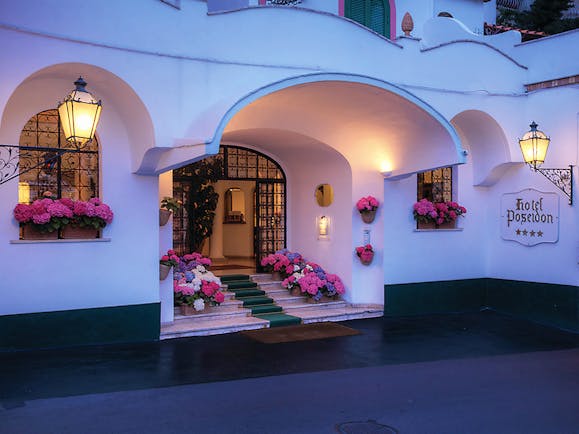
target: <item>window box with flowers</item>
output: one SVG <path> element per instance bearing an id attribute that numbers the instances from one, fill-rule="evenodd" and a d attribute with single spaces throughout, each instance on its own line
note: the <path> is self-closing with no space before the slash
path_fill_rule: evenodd
<path id="1" fill-rule="evenodd" d="M 13 212 L 15 218 L 19 223 L 22 230 L 20 238 L 24 240 L 46 240 L 67 239 L 94 239 L 99 238 L 101 229 L 113 221 L 113 213 L 109 207 L 97 198 L 93 198 L 86 202 L 73 200 L 68 198 L 54 199 L 48 194 L 42 199 L 35 200 L 32 204 L 17 204 Z"/>
<path id="2" fill-rule="evenodd" d="M 421 230 L 440 229 L 456 229 L 456 220 L 467 212 L 466 208 L 453 201 L 434 203 L 426 199 L 422 199 L 413 205 L 413 214 L 414 218 L 417 222 L 417 229 Z"/>

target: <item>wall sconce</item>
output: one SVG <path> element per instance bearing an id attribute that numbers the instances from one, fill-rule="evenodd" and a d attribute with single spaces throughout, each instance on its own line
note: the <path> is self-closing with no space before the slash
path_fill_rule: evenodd
<path id="1" fill-rule="evenodd" d="M 102 105 L 100 100 L 97 101 L 95 97 L 85 89 L 86 83 L 81 76 L 74 83 L 76 87 L 65 99 L 58 107 L 60 117 L 66 140 L 80 147 L 90 141 L 94 136 L 97 125 L 99 121 Z"/>
<path id="2" fill-rule="evenodd" d="M 519 138 L 519 143 L 524 160 L 535 172 L 539 172 L 564 193 L 569 197 L 569 205 L 573 205 L 573 166 L 571 165 L 567 168 L 546 168 L 542 169 L 538 167 L 544 163 L 549 144 L 551 139 L 545 135 L 545 133 L 537 129 L 537 125 L 534 121 L 530 124 L 531 130 L 526 133 L 521 140 Z"/>
<path id="3" fill-rule="evenodd" d="M 330 229 L 330 217 L 324 215 L 317 218 L 317 225 L 318 239 L 321 240 L 327 240 L 329 239 Z"/>

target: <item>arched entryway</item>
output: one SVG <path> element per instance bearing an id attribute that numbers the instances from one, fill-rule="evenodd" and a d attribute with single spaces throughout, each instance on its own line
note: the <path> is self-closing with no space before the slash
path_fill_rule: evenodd
<path id="1" fill-rule="evenodd" d="M 213 259 L 223 259 L 224 253 L 236 256 L 246 256 L 254 259 L 257 271 L 261 271 L 260 261 L 264 256 L 286 247 L 287 231 L 287 213 L 286 176 L 279 164 L 267 155 L 251 149 L 230 145 L 222 145 L 218 155 L 203 160 L 200 164 L 213 163 L 216 159 L 222 162 L 216 166 L 222 170 L 212 188 L 219 196 L 215 211 L 211 236 L 201 250 Z M 184 206 L 174 217 L 173 236 L 173 247 L 180 255 L 197 249 L 191 237 L 191 229 L 195 224 L 197 206 L 193 201 L 196 181 L 195 170 L 199 167 L 199 163 L 194 163 L 173 171 L 173 196 L 182 201 Z"/>

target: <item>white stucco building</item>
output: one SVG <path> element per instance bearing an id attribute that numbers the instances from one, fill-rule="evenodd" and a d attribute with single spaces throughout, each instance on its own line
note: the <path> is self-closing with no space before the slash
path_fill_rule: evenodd
<path id="1" fill-rule="evenodd" d="M 576 169 L 579 150 L 578 30 L 521 44 L 518 32 L 481 36 L 485 21 L 493 20 L 494 1 L 473 0 L 381 1 L 377 10 L 361 2 L 338 0 L 304 0 L 296 6 L 266 5 L 257 0 L 215 1 L 102 0 L 97 5 L 66 0 L 15 2 L 1 0 L 0 13 L 0 144 L 18 146 L 24 126 L 36 114 L 56 107 L 80 74 L 88 83 L 87 89 L 102 100 L 103 110 L 98 130 L 98 196 L 114 209 L 114 221 L 103 230 L 101 239 L 81 242 L 19 240 L 19 226 L 11 212 L 20 199 L 17 179 L 0 184 L 0 274 L 0 348 L 158 339 L 160 322 L 172 321 L 172 284 L 158 279 L 158 256 L 172 246 L 172 225 L 158 227 L 159 198 L 172 194 L 173 170 L 218 153 L 221 144 L 250 149 L 276 162 L 285 174 L 285 245 L 340 275 L 347 287 L 346 300 L 353 304 L 383 304 L 386 315 L 398 315 L 492 308 L 579 332 L 579 213 L 564 192 L 524 164 L 518 142 L 534 120 L 552 140 L 544 167 Z M 550 210 L 556 226 L 556 239 L 530 246 L 504 238 L 504 195 L 528 189 L 551 194 L 559 204 Z M 469 210 L 454 230 L 417 230 L 411 207 L 417 199 L 417 173 L 452 166 L 452 198 Z M 381 203 L 375 222 L 365 225 L 354 206 L 359 197 L 374 195 Z M 377 253 L 371 266 L 360 265 L 353 249 L 369 240 Z M 324 209 L 316 204 L 315 191 L 320 184 L 332 185 L 334 202 Z M 319 239 L 315 220 L 323 215 L 330 217 L 330 239 Z M 0 149 L 0 168 L 4 177 L 10 168 L 2 167 L 8 148 Z M 414 26 L 406 20 L 405 32 L 400 27 L 407 12 Z M 380 34 L 346 16 L 373 26 Z M 358 3 L 367 11 L 355 16 Z M 454 18 L 437 16 L 444 11 Z"/>

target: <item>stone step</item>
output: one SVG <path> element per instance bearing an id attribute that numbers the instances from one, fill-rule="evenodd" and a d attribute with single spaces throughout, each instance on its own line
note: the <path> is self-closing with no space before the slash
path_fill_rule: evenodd
<path id="1" fill-rule="evenodd" d="M 251 311 L 242 307 L 239 303 L 238 305 L 226 306 L 219 306 L 211 307 L 210 311 L 202 313 L 198 313 L 193 315 L 181 315 L 179 308 L 175 308 L 174 319 L 175 322 L 179 322 L 185 320 L 194 319 L 197 321 L 211 320 L 217 318 L 228 318 L 243 317 L 251 315 Z"/>
<path id="2" fill-rule="evenodd" d="M 291 301 L 287 302 L 285 301 L 277 302 L 277 304 L 283 307 L 285 311 L 303 310 L 312 309 L 332 309 L 343 308 L 347 306 L 347 302 L 342 300 L 326 302 L 322 303 L 308 303 L 305 298 L 306 297 L 301 297 L 301 304 L 298 300 L 297 302 Z"/>
<path id="3" fill-rule="evenodd" d="M 273 282 L 271 273 L 262 273 L 260 274 L 254 274 L 250 275 L 250 279 L 253 281 L 261 284 L 263 282 Z"/>
<path id="4" fill-rule="evenodd" d="M 328 321 L 337 322 L 358 319 L 382 317 L 383 315 L 383 307 L 364 307 L 348 306 L 329 309 L 314 304 L 315 308 L 291 309 L 288 313 L 302 318 L 302 323 L 306 324 L 311 323 Z"/>
<path id="5" fill-rule="evenodd" d="M 170 324 L 161 325 L 160 340 L 186 337 L 214 335 L 237 332 L 247 330 L 263 329 L 269 327 L 269 321 L 250 316 L 241 317 L 221 316 L 201 321 L 197 318 L 190 318 Z"/>
<path id="6" fill-rule="evenodd" d="M 276 291 L 281 290 L 288 291 L 287 289 L 282 287 L 280 282 L 259 282 L 259 287 L 263 290 L 267 291 L 271 291 L 275 290 Z"/>

